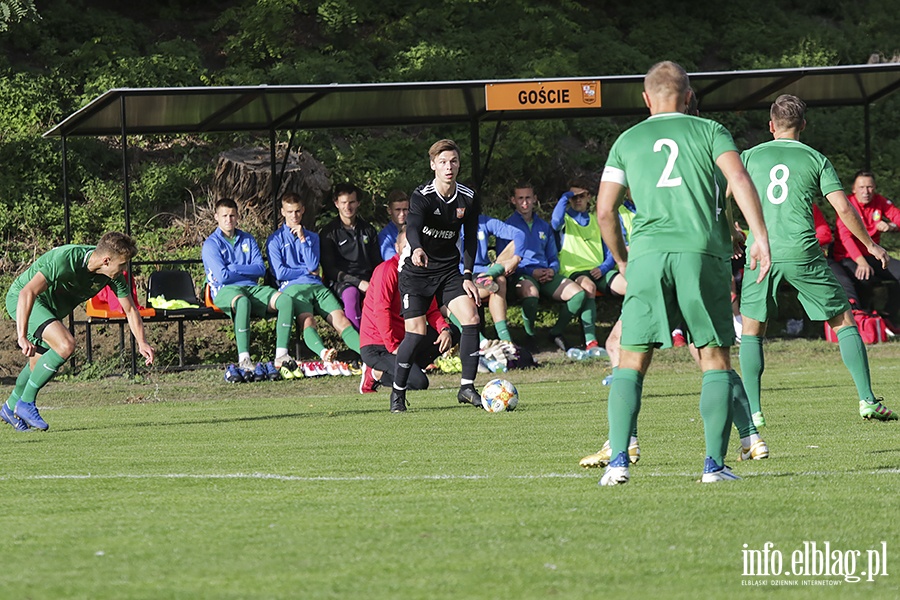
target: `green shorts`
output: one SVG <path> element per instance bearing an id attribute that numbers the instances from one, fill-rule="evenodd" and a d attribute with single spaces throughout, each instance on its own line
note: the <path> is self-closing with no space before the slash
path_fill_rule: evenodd
<path id="1" fill-rule="evenodd" d="M 628 350 L 655 347 L 667 348 L 672 345 L 671 331 L 683 323 L 686 327 L 685 335 L 698 347 L 730 347 L 735 341 L 730 293 L 731 267 L 729 259 L 696 253 L 662 253 L 641 256 L 629 261 L 626 276 L 628 285 L 622 308 L 622 347 Z"/>
<path id="2" fill-rule="evenodd" d="M 531 281 L 538 289 L 541 297 L 547 298 L 551 298 L 565 278 L 562 274 L 556 273 L 553 278 L 549 281 L 541 284 L 532 276 L 521 273 L 515 273 L 512 276 L 508 285 L 508 290 L 515 290 L 517 283 L 523 280 Z M 519 300 L 518 294 L 514 293 L 514 299 Z"/>
<path id="3" fill-rule="evenodd" d="M 767 276 L 760 284 L 755 281 L 759 270 L 751 270 L 749 264 L 745 267 L 741 295 L 741 314 L 758 321 L 765 322 L 778 314 L 777 292 L 782 282 L 786 282 L 798 292 L 798 297 L 808 317 L 815 321 L 826 321 L 850 309 L 846 294 L 835 278 L 824 257 L 820 255 L 805 263 L 773 263 Z"/>
<path id="4" fill-rule="evenodd" d="M 227 285 L 218 291 L 213 301 L 215 305 L 228 315 L 233 317 L 232 308 L 232 304 L 234 299 L 240 296 L 245 296 L 250 300 L 251 308 L 251 315 L 257 317 L 266 317 L 270 309 L 269 304 L 273 296 L 279 292 L 270 286 L 249 286 Z"/>
<path id="5" fill-rule="evenodd" d="M 63 317 L 57 316 L 44 302 L 40 296 L 37 296 L 30 314 L 27 327 L 27 337 L 34 344 L 45 350 L 49 349 L 47 345 L 42 341 L 41 335 L 43 331 L 50 322 L 57 320 L 61 321 Z M 18 293 L 7 293 L 6 302 L 6 307 L 9 315 L 14 321 L 16 320 Z"/>
<path id="6" fill-rule="evenodd" d="M 604 294 L 612 294 L 611 287 L 612 281 L 619 275 L 619 271 L 614 268 L 609 271 L 605 274 L 599 280 L 594 278 L 589 271 L 583 271 L 575 272 L 566 276 L 570 279 L 577 282 L 577 279 L 583 276 L 590 278 L 594 283 L 598 291 Z"/>
<path id="7" fill-rule="evenodd" d="M 294 314 L 298 315 L 306 313 L 319 315 L 325 317 L 337 310 L 342 310 L 342 306 L 337 298 L 324 284 L 296 284 L 285 288 L 282 292 L 292 298 L 294 306 Z"/>

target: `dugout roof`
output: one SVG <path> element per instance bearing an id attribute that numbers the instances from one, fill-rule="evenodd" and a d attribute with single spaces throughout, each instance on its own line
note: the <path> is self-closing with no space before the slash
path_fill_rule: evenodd
<path id="1" fill-rule="evenodd" d="M 640 116 L 648 114 L 641 98 L 643 74 L 554 79 L 457 81 L 351 84 L 158 88 L 121 88 L 107 91 L 45 133 L 45 137 L 163 134 L 420 125 L 493 122 L 529 119 Z M 900 63 L 698 73 L 689 75 L 705 112 L 728 112 L 767 108 L 780 93 L 792 93 L 804 99 L 810 107 L 835 106 L 867 106 L 900 88 Z M 513 110 L 489 110 L 486 101 L 486 88 L 496 86 L 522 86 L 527 89 L 585 82 L 599 82 L 599 106 L 563 108 L 547 104 Z"/>

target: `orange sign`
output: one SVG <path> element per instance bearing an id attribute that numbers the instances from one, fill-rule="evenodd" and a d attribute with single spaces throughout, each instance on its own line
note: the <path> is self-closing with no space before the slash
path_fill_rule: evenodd
<path id="1" fill-rule="evenodd" d="M 552 81 L 536 83 L 509 83 L 487 84 L 485 88 L 486 109 L 490 111 L 507 110 L 542 110 L 584 108 L 597 108 L 601 106 L 600 89 L 600 82 L 596 80 L 589 81 Z"/>

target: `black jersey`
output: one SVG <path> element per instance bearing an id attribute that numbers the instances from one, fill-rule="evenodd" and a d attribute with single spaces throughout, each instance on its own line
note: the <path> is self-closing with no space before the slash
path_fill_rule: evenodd
<path id="1" fill-rule="evenodd" d="M 477 246 L 478 217 L 481 211 L 480 196 L 473 190 L 457 182 L 453 195 L 447 198 L 438 193 L 433 182 L 420 186 L 411 195 L 406 227 L 408 244 L 400 258 L 400 269 L 408 269 L 413 273 L 425 273 L 458 269 L 460 261 L 459 241 L 461 228 L 465 228 L 463 256 L 464 271 L 472 272 Z M 411 255 L 416 248 L 422 248 L 428 258 L 428 267 L 418 267 L 412 264 Z"/>

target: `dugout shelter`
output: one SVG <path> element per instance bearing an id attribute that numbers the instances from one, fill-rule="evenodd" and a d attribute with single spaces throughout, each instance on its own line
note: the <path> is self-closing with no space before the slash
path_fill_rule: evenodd
<path id="1" fill-rule="evenodd" d="M 67 138 L 74 136 L 105 136 L 121 138 L 125 232 L 131 234 L 131 221 L 128 158 L 128 138 L 136 135 L 199 134 L 238 132 L 268 133 L 272 176 L 272 200 L 276 220 L 279 183 L 276 158 L 277 132 L 307 129 L 368 128 L 452 124 L 469 124 L 472 173 L 476 186 L 481 185 L 502 123 L 519 120 L 636 117 L 648 114 L 641 96 L 644 74 L 616 76 L 588 76 L 579 78 L 297 85 L 157 88 L 120 88 L 108 90 L 43 134 L 45 138 L 61 139 L 63 191 L 66 240 L 71 241 Z M 879 100 L 900 89 L 900 63 L 693 73 L 689 74 L 699 99 L 702 113 L 767 110 L 778 95 L 789 92 L 802 98 L 811 107 L 859 106 L 862 116 L 865 166 L 871 165 L 872 129 L 871 109 Z M 482 157 L 482 129 L 494 125 L 487 151 Z"/>

